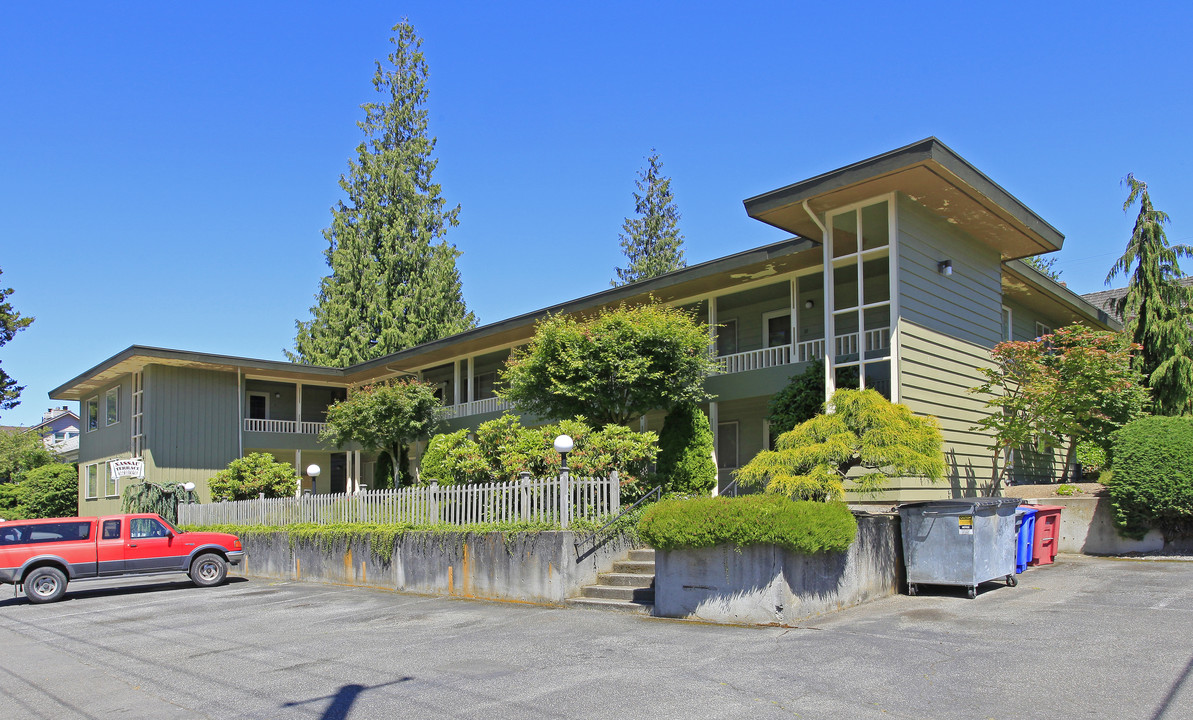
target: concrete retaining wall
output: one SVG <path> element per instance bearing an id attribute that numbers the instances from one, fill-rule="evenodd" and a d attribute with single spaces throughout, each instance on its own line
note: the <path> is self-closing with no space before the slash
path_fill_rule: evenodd
<path id="1" fill-rule="evenodd" d="M 1059 552 L 1098 555 L 1116 555 L 1131 552 L 1152 552 L 1161 550 L 1166 546 L 1162 534 L 1156 530 L 1152 530 L 1141 540 L 1132 540 L 1120 537 L 1113 523 L 1111 502 L 1109 498 L 1054 498 L 1024 499 L 1027 504 L 1062 506 Z"/>
<path id="2" fill-rule="evenodd" d="M 709 548 L 656 551 L 655 615 L 731 623 L 770 623 L 791 624 L 814 615 L 837 610 L 897 593 L 904 579 L 899 518 L 893 514 L 858 514 L 858 537 L 846 552 L 803 555 L 772 545 L 752 546 L 737 550 L 727 544 Z"/>
<path id="3" fill-rule="evenodd" d="M 536 602 L 559 603 L 578 593 L 581 586 L 594 583 L 598 572 L 606 572 L 634 546 L 625 535 L 613 535 L 596 548 L 585 542 L 578 553 L 574 546 L 577 535 L 571 532 L 522 533 L 507 537 L 499 532 L 456 534 L 413 532 L 396 539 L 391 559 L 383 560 L 375 555 L 369 541 L 338 541 L 329 548 L 316 541 L 291 540 L 287 533 L 241 538 L 247 555 L 244 562 L 230 571 L 243 576 L 373 587 L 429 594 Z"/>

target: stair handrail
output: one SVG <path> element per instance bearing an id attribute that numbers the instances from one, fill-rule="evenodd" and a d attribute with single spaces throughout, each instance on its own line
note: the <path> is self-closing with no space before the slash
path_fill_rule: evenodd
<path id="1" fill-rule="evenodd" d="M 593 540 L 599 536 L 608 528 L 613 525 L 624 516 L 631 512 L 640 506 L 651 497 L 656 495 L 661 499 L 663 485 L 658 485 L 648 492 L 644 496 L 627 508 L 623 510 L 597 530 L 591 533 L 585 537 L 574 541 L 574 546 L 577 550 L 584 543 Z"/>

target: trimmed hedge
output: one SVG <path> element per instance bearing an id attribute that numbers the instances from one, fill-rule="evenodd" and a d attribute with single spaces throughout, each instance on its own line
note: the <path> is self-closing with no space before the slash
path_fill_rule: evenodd
<path id="1" fill-rule="evenodd" d="M 1193 417 L 1149 416 L 1132 421 L 1113 435 L 1111 458 L 1112 477 L 1107 487 L 1120 535 L 1139 540 L 1152 528 L 1162 530 L 1166 540 L 1193 533 Z"/>
<path id="2" fill-rule="evenodd" d="M 785 496 L 768 494 L 728 498 L 724 497 L 665 500 L 650 507 L 643 515 L 638 527 L 639 536 L 652 547 L 662 550 L 707 547 L 728 543 L 741 547 L 762 544 L 778 545 L 798 553 L 809 554 L 845 551 L 856 537 L 858 523 L 845 504 L 792 500 Z"/>

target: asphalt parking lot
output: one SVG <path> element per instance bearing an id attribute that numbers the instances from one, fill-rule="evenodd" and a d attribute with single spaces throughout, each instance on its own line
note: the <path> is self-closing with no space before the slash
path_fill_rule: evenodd
<path id="1" fill-rule="evenodd" d="M 1027 572 L 1016 589 L 989 583 L 974 601 L 947 587 L 916 597 L 898 596 L 809 621 L 796 628 L 745 628 L 646 618 L 598 611 L 417 596 L 347 587 L 246 580 L 203 591 L 171 576 L 130 586 L 109 581 L 73 584 L 65 602 L 38 606 L 7 596 L 0 603 L 0 718 L 638 718 L 983 718 L 1193 718 L 1193 562 L 1135 561 L 1062 556 L 1059 565 Z"/>

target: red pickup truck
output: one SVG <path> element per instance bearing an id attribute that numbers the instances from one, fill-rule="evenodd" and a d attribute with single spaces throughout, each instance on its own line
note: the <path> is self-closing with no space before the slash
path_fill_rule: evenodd
<path id="1" fill-rule="evenodd" d="M 68 581 L 168 572 L 186 572 L 197 586 L 206 587 L 221 584 L 226 580 L 227 565 L 240 563 L 245 553 L 236 535 L 210 532 L 180 532 L 156 514 L 124 514 L 104 517 L 56 518 L 0 522 L 0 582 L 22 586 L 30 602 L 41 603 L 56 601 L 64 595 Z"/>

